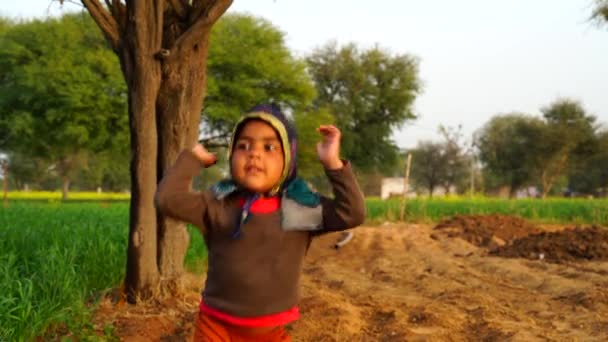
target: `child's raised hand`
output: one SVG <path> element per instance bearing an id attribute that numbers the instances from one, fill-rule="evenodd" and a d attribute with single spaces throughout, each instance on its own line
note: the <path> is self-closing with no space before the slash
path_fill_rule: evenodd
<path id="1" fill-rule="evenodd" d="M 207 151 L 207 150 L 202 144 L 198 143 L 191 149 L 191 151 L 196 158 L 201 162 L 204 167 L 208 167 L 215 164 L 217 161 L 217 157 L 213 154 Z"/>
<path id="2" fill-rule="evenodd" d="M 343 167 L 343 163 L 340 158 L 340 145 L 341 133 L 339 129 L 333 125 L 321 125 L 317 130 L 322 136 L 322 140 L 317 145 L 318 158 L 326 169 L 339 169 Z"/>

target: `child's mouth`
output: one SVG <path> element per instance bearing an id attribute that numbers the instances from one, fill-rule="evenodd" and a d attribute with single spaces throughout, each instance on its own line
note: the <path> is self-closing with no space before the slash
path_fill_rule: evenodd
<path id="1" fill-rule="evenodd" d="M 245 172 L 248 174 L 255 174 L 262 173 L 263 171 L 263 169 L 259 167 L 255 166 L 246 166 L 245 168 Z"/>

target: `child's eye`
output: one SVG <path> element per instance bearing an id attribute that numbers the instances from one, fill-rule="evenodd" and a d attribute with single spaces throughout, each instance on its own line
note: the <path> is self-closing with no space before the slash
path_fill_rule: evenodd
<path id="1" fill-rule="evenodd" d="M 264 150 L 267 152 L 271 152 L 276 150 L 276 146 L 275 145 L 270 143 L 266 143 L 265 145 L 264 143 Z"/>
<path id="2" fill-rule="evenodd" d="M 250 149 L 250 144 L 247 142 L 238 142 L 236 145 L 236 149 L 238 150 L 245 151 L 249 151 Z"/>

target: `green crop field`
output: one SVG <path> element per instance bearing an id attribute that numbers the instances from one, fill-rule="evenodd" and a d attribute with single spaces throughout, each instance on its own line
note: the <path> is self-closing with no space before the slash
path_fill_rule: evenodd
<path id="1" fill-rule="evenodd" d="M 119 286 L 124 276 L 128 225 L 128 202 L 120 202 L 101 205 L 97 203 L 55 203 L 47 204 L 20 201 L 11 203 L 8 208 L 0 208 L 0 341 L 27 341 L 42 334 L 67 328 L 71 331 L 85 334 L 91 331 L 89 316 L 97 298 L 107 289 Z M 200 261 L 207 255 L 200 233 L 192 234 L 192 242 L 187 257 L 187 264 L 191 269 L 200 265 Z"/>
<path id="2" fill-rule="evenodd" d="M 78 341 L 86 338 L 91 331 L 90 315 L 97 299 L 108 289 L 119 286 L 124 276 L 128 226 L 128 201 L 95 202 L 96 195 L 79 195 L 74 197 L 88 202 L 83 203 L 61 202 L 54 197 L 40 203 L 41 196 L 11 200 L 9 208 L 0 208 L 0 341 L 26 341 L 38 336 L 52 337 L 53 332 L 68 329 L 77 334 Z M 407 221 L 436 221 L 455 214 L 484 214 L 497 213 L 518 215 L 537 222 L 556 223 L 585 223 L 608 224 L 608 200 L 535 199 L 517 200 L 505 200 L 486 198 L 438 198 L 408 200 L 406 214 Z M 367 202 L 369 224 L 398 219 L 401 201 L 397 199 L 386 201 L 370 198 Z M 185 261 L 191 271 L 202 271 L 206 250 L 200 234 L 191 229 L 192 242 Z"/>
<path id="3" fill-rule="evenodd" d="M 452 197 L 450 198 L 429 198 L 407 199 L 406 204 L 406 211 L 405 220 L 410 221 L 418 221 L 434 222 L 458 214 L 499 214 L 516 215 L 540 223 L 557 223 L 608 224 L 608 199 L 593 199 L 595 200 L 554 198 L 544 200 L 538 199 L 519 199 L 513 200 L 482 197 Z M 401 200 L 393 199 L 384 201 L 379 199 L 367 199 L 368 219 L 373 222 L 390 221 L 397 220 L 400 214 Z"/>

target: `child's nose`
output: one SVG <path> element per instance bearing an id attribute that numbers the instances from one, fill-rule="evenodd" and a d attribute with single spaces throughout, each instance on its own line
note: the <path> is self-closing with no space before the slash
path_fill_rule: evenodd
<path id="1" fill-rule="evenodd" d="M 259 146 L 259 144 L 253 144 L 250 149 L 249 152 L 249 157 L 257 157 L 261 156 L 261 151 L 262 153 L 263 146 Z"/>

